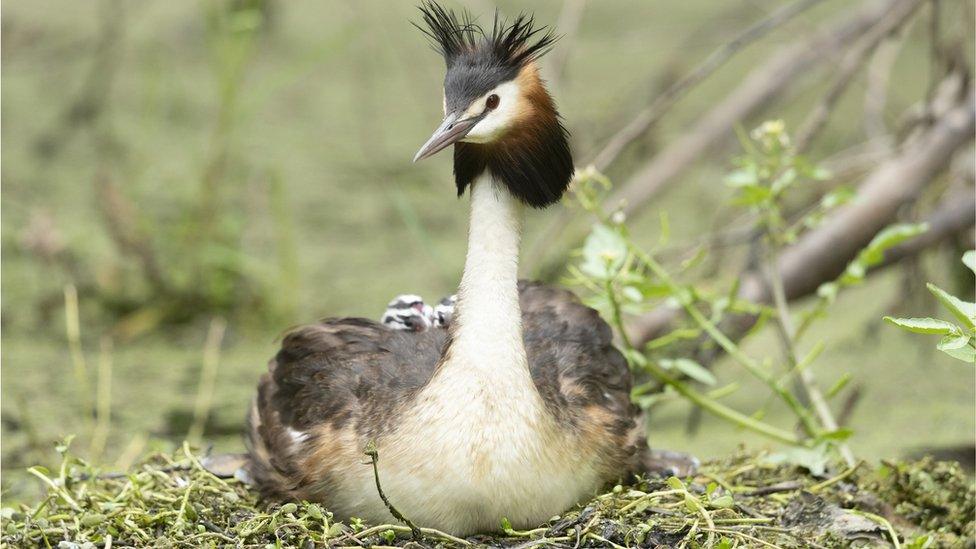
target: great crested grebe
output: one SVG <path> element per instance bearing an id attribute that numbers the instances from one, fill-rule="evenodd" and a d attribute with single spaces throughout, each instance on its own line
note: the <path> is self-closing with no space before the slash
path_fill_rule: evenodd
<path id="1" fill-rule="evenodd" d="M 322 502 L 338 517 L 358 517 L 379 523 L 393 520 L 374 485 L 372 468 L 364 465 L 363 448 L 373 443 L 379 454 L 378 473 L 389 502 L 413 522 L 460 535 L 497 530 L 503 516 L 516 528 L 535 526 L 596 493 L 608 484 L 644 471 L 650 459 L 639 412 L 630 401 L 631 378 L 623 356 L 613 347 L 610 326 L 569 291 L 517 279 L 522 207 L 545 208 L 560 200 L 574 172 L 566 131 L 535 64 L 555 41 L 552 32 L 534 27 L 532 17 L 523 15 L 484 30 L 468 18 L 426 1 L 422 6 L 423 30 L 446 61 L 442 123 L 414 157 L 416 162 L 453 144 L 456 190 L 470 195 L 468 250 L 449 329 L 397 329 L 363 318 L 335 318 L 290 331 L 261 381 L 249 417 L 249 476 L 267 497 Z"/>

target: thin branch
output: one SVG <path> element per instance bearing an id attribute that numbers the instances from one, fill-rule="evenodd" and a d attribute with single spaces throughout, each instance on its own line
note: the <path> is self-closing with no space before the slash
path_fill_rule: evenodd
<path id="1" fill-rule="evenodd" d="M 741 413 L 723 404 L 708 395 L 700 393 L 676 377 L 672 376 L 663 368 L 651 360 L 642 368 L 660 382 L 670 386 L 679 393 L 702 409 L 747 429 L 785 443 L 795 445 L 801 444 L 801 440 L 793 434 Z M 623 323 L 620 305 L 611 281 L 608 281 L 605 291 L 610 302 L 612 314 L 611 321 L 615 330 L 620 336 L 625 349 L 629 352 L 635 351 Z M 645 262 L 669 288 L 674 295 L 681 291 L 674 282 L 653 259 L 639 250 L 634 251 L 641 261 Z M 761 377 L 762 373 L 754 363 L 749 363 L 748 368 L 755 368 L 757 377 Z M 704 318 L 702 323 L 711 325 L 713 334 L 717 329 Z M 736 352 L 737 348 L 733 344 L 729 354 Z M 749 361 L 748 356 L 742 355 L 743 360 Z M 719 339 L 723 337 L 720 333 L 715 335 Z M 771 384 L 771 388 L 778 389 Z"/>
<path id="2" fill-rule="evenodd" d="M 676 82 L 654 100 L 652 104 L 637 114 L 634 119 L 612 137 L 604 147 L 593 159 L 591 164 L 603 172 L 620 154 L 628 145 L 646 133 L 666 112 L 692 89 L 720 68 L 740 50 L 762 38 L 797 15 L 822 2 L 824 0 L 799 0 L 782 7 L 747 28 L 734 38 L 714 51 L 701 63 L 685 76 Z"/>
<path id="3" fill-rule="evenodd" d="M 836 431 L 839 427 L 826 399 L 816 383 L 815 377 L 810 368 L 798 367 L 798 360 L 796 350 L 797 333 L 795 328 L 787 301 L 782 279 L 777 268 L 778 252 L 776 243 L 770 243 L 766 272 L 777 313 L 775 317 L 782 345 L 786 353 L 791 371 L 797 370 L 798 384 L 804 395 L 812 406 L 823 428 L 829 432 Z M 847 443 L 840 443 L 837 448 L 841 456 L 850 467 L 854 464 L 854 456 Z"/>
<path id="4" fill-rule="evenodd" d="M 861 68 L 881 42 L 904 25 L 914 13 L 921 3 L 896 5 L 883 21 L 869 31 L 843 58 L 839 64 L 836 77 L 822 100 L 809 115 L 796 134 L 795 144 L 797 151 L 804 152 L 825 126 L 837 103 Z"/>
<path id="5" fill-rule="evenodd" d="M 226 327 L 226 323 L 222 317 L 214 317 L 210 323 L 205 342 L 199 383 L 194 407 L 193 420 L 187 435 L 187 441 L 196 442 L 203 436 L 211 407 L 220 359 L 221 347 Z"/>
<path id="6" fill-rule="evenodd" d="M 797 445 L 801 443 L 800 439 L 788 431 L 774 427 L 766 423 L 732 409 L 705 395 L 700 393 L 670 374 L 666 370 L 650 361 L 646 367 L 648 372 L 660 381 L 672 387 L 678 392 L 701 408 L 717 416 L 732 422 L 744 428 L 787 444 Z"/>
<path id="7" fill-rule="evenodd" d="M 98 206 L 105 222 L 108 234 L 120 253 L 133 256 L 138 263 L 146 279 L 156 292 L 162 294 L 169 293 L 169 283 L 157 255 L 151 238 L 139 227 L 138 209 L 133 202 L 126 197 L 106 171 L 96 176 L 95 186 L 98 198 Z"/>
<path id="8" fill-rule="evenodd" d="M 641 250 L 634 248 L 633 252 L 668 289 L 672 296 L 676 296 L 689 317 L 727 353 L 755 377 L 766 384 L 793 411 L 800 421 L 804 429 L 809 436 L 815 436 L 819 434 L 819 430 L 808 410 L 806 410 L 793 394 L 786 390 L 767 372 L 753 359 L 741 351 L 737 345 L 716 326 L 699 311 L 689 298 L 680 296 L 686 293 L 654 259 L 653 257 Z"/>
<path id="9" fill-rule="evenodd" d="M 950 88 L 945 93 L 956 97 L 955 104 L 946 106 L 930 127 L 924 128 L 904 145 L 896 155 L 878 165 L 867 177 L 860 187 L 857 200 L 841 208 L 820 227 L 803 235 L 796 244 L 784 250 L 777 267 L 783 280 L 786 299 L 791 300 L 812 294 L 820 284 L 835 279 L 877 232 L 892 221 L 901 205 L 911 200 L 941 172 L 958 149 L 971 141 L 976 123 L 976 99 L 971 89 L 961 93 Z M 931 222 L 929 234 L 922 237 L 889 251 L 888 257 L 905 257 L 901 253 L 914 254 L 958 232 L 959 227 L 971 226 L 972 194 L 966 199 L 951 198 L 936 210 L 932 217 L 944 220 L 939 223 Z M 680 314 L 680 310 L 669 307 L 660 307 L 637 319 L 630 326 L 630 337 L 638 346 L 662 334 Z M 738 294 L 741 299 L 757 303 L 772 303 L 772 297 L 760 274 L 752 273 L 744 278 Z M 738 317 L 733 335 L 740 337 L 755 323 L 755 317 Z"/>
<path id="10" fill-rule="evenodd" d="M 768 105 L 771 99 L 791 85 L 796 78 L 808 72 L 814 66 L 825 63 L 877 26 L 892 27 L 899 21 L 890 14 L 914 10 L 923 0 L 894 0 L 880 4 L 874 4 L 872 8 L 852 18 L 846 13 L 841 22 L 828 25 L 809 40 L 795 44 L 746 76 L 741 85 L 695 123 L 692 128 L 653 158 L 640 169 L 607 200 L 608 207 L 615 208 L 622 203 L 624 212 L 630 219 L 642 211 L 659 192 L 677 180 L 677 176 L 699 160 L 710 147 L 729 136 L 731 128 L 754 112 Z"/>
<path id="11" fill-rule="evenodd" d="M 547 56 L 548 79 L 551 86 L 557 90 L 560 86 L 566 69 L 566 65 L 579 30 L 586 4 L 586 0 L 564 0 L 562 9 L 557 20 L 555 27 L 561 34 L 557 47 Z"/>
<path id="12" fill-rule="evenodd" d="M 885 119 L 884 112 L 887 102 L 891 73 L 895 62 L 904 44 L 907 33 L 903 31 L 887 39 L 880 44 L 868 65 L 866 73 L 867 78 L 864 93 L 864 126 L 865 132 L 871 140 L 890 140 L 889 132 Z"/>
<path id="13" fill-rule="evenodd" d="M 604 202 L 611 211 L 621 206 L 629 219 L 639 214 L 659 192 L 678 180 L 678 176 L 700 161 L 703 155 L 718 143 L 728 139 L 734 126 L 752 114 L 766 107 L 798 79 L 810 72 L 813 67 L 829 62 L 886 18 L 890 11 L 907 5 L 916 6 L 923 0 L 885 0 L 868 3 L 854 14 L 846 11 L 817 30 L 809 38 L 784 49 L 743 77 L 742 82 L 723 99 L 697 119 L 689 128 L 643 165 Z M 529 271 L 543 270 L 550 271 L 560 268 L 565 260 L 565 249 L 576 245 L 586 235 L 582 228 L 571 226 L 575 213 L 564 209 L 541 231 L 527 256 L 526 267 Z M 558 237 L 562 244 L 554 244 Z"/>

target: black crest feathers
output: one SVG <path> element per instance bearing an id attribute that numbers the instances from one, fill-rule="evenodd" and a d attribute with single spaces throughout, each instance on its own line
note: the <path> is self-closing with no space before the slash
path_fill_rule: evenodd
<path id="1" fill-rule="evenodd" d="M 454 146 L 454 174 L 459 197 L 485 170 L 506 185 L 513 196 L 532 207 L 543 208 L 559 201 L 573 175 L 573 163 L 566 133 L 551 97 L 532 64 L 551 49 L 557 38 L 549 28 L 535 27 L 532 15 L 522 14 L 505 21 L 496 14 L 489 32 L 478 25 L 467 12 L 458 14 L 430 0 L 426 0 L 419 6 L 425 26 L 416 25 L 429 39 L 432 45 L 444 58 L 447 68 L 444 83 L 444 104 L 446 112 L 462 112 L 480 98 L 501 84 L 520 78 L 521 97 L 529 106 L 515 124 L 508 128 L 505 134 L 489 143 L 456 142 Z"/>
<path id="2" fill-rule="evenodd" d="M 419 7 L 426 27 L 414 24 L 429 38 L 434 49 L 443 56 L 449 69 L 459 59 L 468 57 L 472 63 L 507 67 L 516 71 L 528 63 L 536 60 L 550 50 L 557 38 L 551 30 L 545 27 L 535 28 L 533 16 L 522 13 L 510 21 L 505 21 L 496 12 L 490 35 L 465 11 L 459 15 L 430 0 L 426 0 Z"/>

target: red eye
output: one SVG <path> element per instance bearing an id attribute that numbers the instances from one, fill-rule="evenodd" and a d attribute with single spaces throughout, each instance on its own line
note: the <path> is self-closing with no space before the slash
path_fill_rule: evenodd
<path id="1" fill-rule="evenodd" d="M 495 94 L 491 94 L 486 101 L 486 105 L 487 109 L 492 110 L 498 107 L 500 102 L 500 98 Z"/>

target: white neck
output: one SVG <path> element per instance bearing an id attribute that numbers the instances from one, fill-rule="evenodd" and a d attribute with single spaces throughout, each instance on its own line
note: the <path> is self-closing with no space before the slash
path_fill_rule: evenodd
<path id="1" fill-rule="evenodd" d="M 456 369 L 463 370 L 465 375 L 485 374 L 494 379 L 506 378 L 522 381 L 530 379 L 522 337 L 521 314 L 517 284 L 518 262 L 522 215 L 521 206 L 502 185 L 495 182 L 486 172 L 471 187 L 471 213 L 467 256 L 459 289 L 457 306 L 452 325 L 452 344 L 448 355 L 441 366 L 442 370 Z"/>

